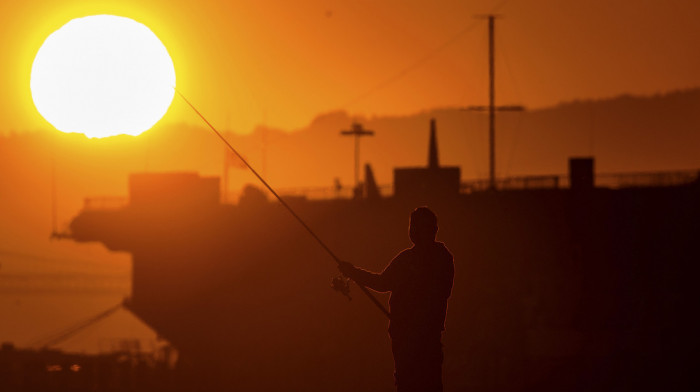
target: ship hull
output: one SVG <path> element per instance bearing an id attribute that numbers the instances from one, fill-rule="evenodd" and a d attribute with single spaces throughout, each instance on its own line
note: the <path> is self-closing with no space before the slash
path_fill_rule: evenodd
<path id="1" fill-rule="evenodd" d="M 380 271 L 396 253 L 409 246 L 407 228 L 409 211 L 424 202 L 437 212 L 440 228 L 438 236 L 454 254 L 456 274 L 443 340 L 445 389 L 482 391 L 545 390 L 683 390 L 692 383 L 690 365 L 695 348 L 693 312 L 698 304 L 692 289 L 700 253 L 695 243 L 700 227 L 700 186 L 693 184 L 687 186 L 617 190 L 602 189 L 486 192 L 429 199 L 389 198 L 374 200 L 289 201 L 295 210 L 339 257 L 367 269 Z M 221 387 L 250 391 L 294 390 L 317 391 L 393 390 L 393 369 L 386 317 L 355 289 L 351 301 L 330 289 L 330 279 L 337 274 L 334 262 L 278 203 L 259 202 L 186 206 L 165 203 L 147 207 L 131 206 L 109 211 L 84 211 L 71 224 L 76 241 L 100 241 L 109 248 L 133 254 L 133 290 L 129 308 L 180 350 L 183 384 L 207 389 Z M 376 295 L 385 303 L 387 294 Z"/>

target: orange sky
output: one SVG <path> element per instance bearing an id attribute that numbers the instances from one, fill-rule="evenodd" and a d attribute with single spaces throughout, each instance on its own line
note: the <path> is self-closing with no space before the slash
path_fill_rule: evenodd
<path id="1" fill-rule="evenodd" d="M 108 13 L 130 17 L 149 26 L 163 41 L 175 62 L 179 88 L 216 124 L 245 134 L 261 123 L 290 130 L 304 126 L 317 114 L 341 108 L 362 115 L 408 114 L 435 107 L 486 103 L 486 26 L 474 19 L 473 15 L 496 9 L 506 17 L 497 24 L 498 98 L 501 103 L 522 103 L 530 107 L 541 107 L 572 99 L 607 97 L 625 93 L 647 94 L 700 85 L 700 55 L 696 46 L 700 39 L 700 2 L 691 0 L 583 1 L 535 0 L 486 1 L 482 0 L 400 1 L 396 0 L 372 1 L 307 0 L 293 1 L 129 1 L 48 1 L 4 2 L 0 6 L 0 47 L 3 53 L 0 71 L 4 99 L 0 111 L 3 131 L 49 128 L 33 107 L 29 90 L 29 75 L 34 55 L 47 35 L 71 19 L 92 14 Z M 182 103 L 176 100 L 163 122 L 199 122 Z M 448 40 L 450 44 L 436 52 Z"/>
<path id="2" fill-rule="evenodd" d="M 0 2 L 0 88 L 0 132 L 53 129 L 35 110 L 28 85 L 33 57 L 48 35 L 73 18 L 104 13 L 130 17 L 150 27 L 162 40 L 174 60 L 178 86 L 217 127 L 247 134 L 259 123 L 289 131 L 306 127 L 318 114 L 340 109 L 366 117 L 371 127 L 372 115 L 406 115 L 438 107 L 487 103 L 487 38 L 485 22 L 473 17 L 497 8 L 504 16 L 497 24 L 497 86 L 499 103 L 518 103 L 537 108 L 575 99 L 602 98 L 626 93 L 647 94 L 700 86 L 700 24 L 700 2 L 693 0 L 590 0 L 586 1 L 534 0 L 487 1 L 483 0 L 361 0 L 235 1 L 129 0 L 109 1 L 48 0 Z M 219 175 L 224 152 L 218 140 L 204 133 L 197 149 L 190 148 L 192 139 L 173 133 L 96 141 L 50 132 L 8 137 L 0 154 L 0 169 L 4 169 L 0 189 L 0 251 L 32 257 L 2 257 L 3 274 L 46 273 L 48 265 L 65 275 L 87 263 L 49 263 L 45 260 L 88 260 L 91 266 L 86 272 L 125 277 L 129 271 L 128 255 L 108 253 L 102 246 L 48 241 L 51 224 L 51 151 L 57 155 L 58 220 L 61 225 L 75 216 L 84 196 L 125 194 L 128 172 L 142 170 L 193 170 Z M 292 147 L 283 140 L 272 140 L 267 174 L 273 186 L 330 185 L 337 175 L 346 186 L 352 179 L 352 143 L 339 144 L 338 130 L 350 123 L 339 113 L 342 124 L 332 124 L 333 133 L 323 133 L 321 123 Z M 114 305 L 129 289 L 123 287 L 87 302 L 76 302 L 67 296 L 61 305 L 24 295 L 0 296 L 0 317 L 10 314 L 15 323 L 0 325 L 0 338 L 23 344 Z M 463 179 L 485 174 L 486 158 L 476 159 L 472 151 L 486 151 L 486 124 L 482 118 L 468 135 L 441 121 L 442 163 L 463 165 Z M 377 166 L 377 179 L 388 184 L 394 166 L 424 164 L 428 118 L 415 130 L 400 128 L 405 134 L 420 135 L 402 146 L 409 154 L 413 145 L 418 157 L 411 161 L 387 155 L 386 128 L 363 147 L 363 156 Z M 200 120 L 177 98 L 157 129 L 193 132 L 185 127 L 167 127 L 184 121 L 202 127 Z M 690 158 L 683 161 L 646 159 L 655 167 L 695 167 L 694 138 L 677 136 L 690 150 L 677 155 L 676 144 L 668 143 L 668 153 Z M 521 151 L 513 167 L 514 173 L 557 173 L 557 166 L 532 164 L 541 154 Z M 623 151 L 616 143 L 583 153 L 603 152 L 600 167 L 627 168 L 608 159 Z M 564 135 L 560 139 L 580 140 L 593 132 L 557 128 L 538 135 Z M 263 167 L 258 140 L 248 140 L 243 151 L 257 167 Z M 326 136 L 320 143 L 336 146 L 322 154 L 297 157 L 313 149 L 310 137 Z M 516 146 L 505 119 L 498 133 L 507 137 L 499 148 Z M 566 155 L 579 154 L 582 147 L 566 145 L 556 163 L 564 168 Z M 506 174 L 512 152 L 499 160 L 499 174 Z M 324 168 L 303 180 L 286 172 L 303 173 L 319 166 Z M 237 171 L 238 181 L 255 182 L 246 171 Z M 539 137 L 541 150 L 552 150 L 545 136 Z M 337 153 L 343 169 L 327 164 Z M 112 329 L 120 334 L 124 324 L 116 323 Z M 42 148 L 26 151 L 17 146 L 38 146 Z M 629 162 L 638 163 L 638 155 L 630 154 Z M 154 141 L 166 140 L 157 149 Z"/>

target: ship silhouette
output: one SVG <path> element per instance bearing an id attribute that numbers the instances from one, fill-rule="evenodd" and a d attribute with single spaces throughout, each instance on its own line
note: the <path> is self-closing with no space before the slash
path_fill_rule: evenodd
<path id="1" fill-rule="evenodd" d="M 446 322 L 444 378 L 446 390 L 499 391 L 552 391 L 687 390 L 694 382 L 694 361 L 697 351 L 695 312 L 698 304 L 694 287 L 699 257 L 697 238 L 700 227 L 700 184 L 697 171 L 617 176 L 598 182 L 592 157 L 570 159 L 568 177 L 546 176 L 499 179 L 495 187 L 488 181 L 460 182 L 460 168 L 439 165 L 435 122 L 431 124 L 427 166 L 395 169 L 392 195 L 382 194 L 368 165 L 361 191 L 348 198 L 309 199 L 298 196 L 282 196 L 339 257 L 367 269 L 380 271 L 396 253 L 410 245 L 407 233 L 408 213 L 418 205 L 429 205 L 439 216 L 438 238 L 454 253 L 456 276 Z M 330 278 L 338 274 L 334 263 L 276 200 L 268 200 L 263 192 L 250 189 L 234 203 L 221 203 L 219 178 L 180 173 L 134 173 L 129 178 L 129 203 L 114 206 L 90 198 L 70 226 L 70 237 L 77 242 L 100 242 L 110 250 L 129 252 L 133 257 L 132 292 L 125 305 L 179 350 L 179 384 L 183 390 L 306 391 L 392 391 L 392 362 L 385 316 L 354 289 L 352 302 L 329 289 Z"/>

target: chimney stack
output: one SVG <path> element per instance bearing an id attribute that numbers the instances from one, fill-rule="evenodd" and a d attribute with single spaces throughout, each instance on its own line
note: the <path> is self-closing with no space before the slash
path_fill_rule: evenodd
<path id="1" fill-rule="evenodd" d="M 430 123 L 430 131 L 429 152 L 428 169 L 435 169 L 439 168 L 438 150 L 437 146 L 436 133 L 436 122 L 435 118 L 431 118 Z"/>

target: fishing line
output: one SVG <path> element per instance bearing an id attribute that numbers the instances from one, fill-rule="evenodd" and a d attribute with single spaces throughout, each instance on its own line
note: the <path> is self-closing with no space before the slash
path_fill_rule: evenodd
<path id="1" fill-rule="evenodd" d="M 334 260 L 338 265 L 342 262 L 335 254 L 316 234 L 303 220 L 277 193 L 253 167 L 248 162 L 226 139 L 197 109 L 177 88 L 173 87 L 174 90 L 223 142 L 246 166 L 289 212 L 302 226 Z M 356 282 L 357 285 L 364 294 L 388 317 L 390 317 L 390 313 L 369 291 L 366 287 Z"/>

